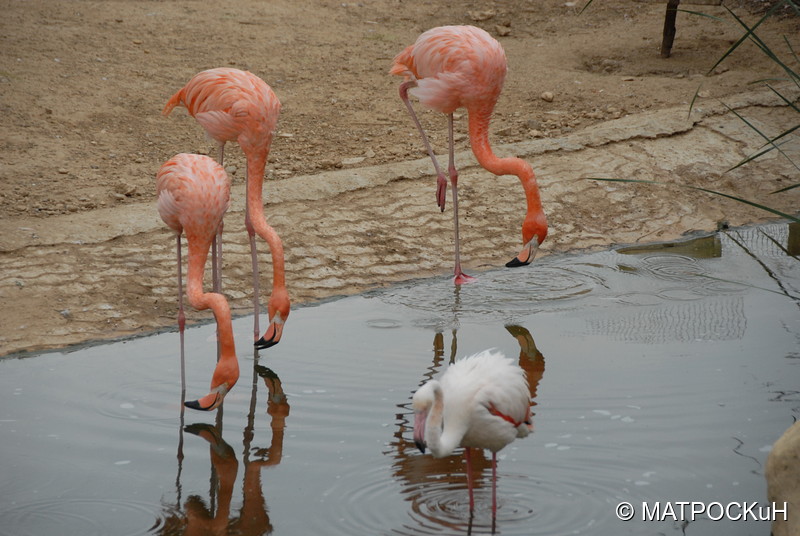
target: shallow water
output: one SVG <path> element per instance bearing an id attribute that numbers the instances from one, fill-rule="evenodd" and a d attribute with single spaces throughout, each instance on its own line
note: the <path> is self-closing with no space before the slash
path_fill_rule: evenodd
<path id="1" fill-rule="evenodd" d="M 0 362 L 0 453 L 0 535 L 110 535 L 203 533 L 308 535 L 489 534 L 769 534 L 767 521 L 711 521 L 705 515 L 692 522 L 617 520 L 614 506 L 625 500 L 637 507 L 668 501 L 767 502 L 763 468 L 770 447 L 800 412 L 800 263 L 785 250 L 792 240 L 785 224 L 737 230 L 673 247 L 640 248 L 544 259 L 528 269 L 485 272 L 477 283 L 456 289 L 447 278 L 414 281 L 400 286 L 294 310 L 281 343 L 255 357 L 245 343 L 251 335 L 252 317 L 235 320 L 242 376 L 219 414 L 187 411 L 181 420 L 177 332 Z M 531 379 L 535 432 L 498 453 L 498 519 L 492 524 L 490 456 L 477 460 L 476 515 L 469 517 L 463 459 L 459 455 L 438 460 L 417 451 L 411 438 L 409 397 L 421 383 L 441 372 L 451 360 L 490 347 L 518 359 Z M 187 398 L 205 395 L 214 361 L 213 324 L 187 329 Z"/>

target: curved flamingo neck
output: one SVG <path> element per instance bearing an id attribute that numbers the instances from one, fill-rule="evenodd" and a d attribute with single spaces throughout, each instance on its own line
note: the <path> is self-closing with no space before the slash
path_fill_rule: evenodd
<path id="1" fill-rule="evenodd" d="M 285 267 L 284 252 L 282 242 L 276 231 L 267 223 L 263 205 L 263 183 L 265 175 L 268 150 L 256 155 L 247 153 L 247 209 L 251 224 L 256 233 L 268 243 L 272 257 L 273 277 L 273 290 L 285 288 Z"/>
<path id="2" fill-rule="evenodd" d="M 443 415 L 444 413 L 444 395 L 441 385 L 437 380 L 432 384 L 433 396 L 433 400 L 425 426 L 426 434 L 425 442 L 435 457 L 442 457 L 450 455 L 460 444 L 463 434 L 456 430 L 458 423 L 448 423 L 448 430 L 444 429 Z"/>
<path id="3" fill-rule="evenodd" d="M 197 310 L 212 309 L 216 321 L 220 346 L 220 361 L 236 360 L 235 349 L 230 310 L 226 299 L 220 294 L 203 292 L 203 276 L 210 243 L 198 244 L 196 240 L 189 239 L 188 256 L 187 284 L 186 291 L 189 302 Z"/>
<path id="4" fill-rule="evenodd" d="M 489 125 L 494 106 L 491 102 L 489 105 L 476 105 L 468 108 L 469 120 L 469 134 L 472 151 L 481 166 L 495 175 L 515 175 L 520 179 L 525 193 L 527 205 L 527 216 L 529 217 L 538 212 L 543 212 L 540 194 L 533 170 L 528 162 L 517 157 L 503 158 L 497 157 L 494 153 L 489 142 Z"/>

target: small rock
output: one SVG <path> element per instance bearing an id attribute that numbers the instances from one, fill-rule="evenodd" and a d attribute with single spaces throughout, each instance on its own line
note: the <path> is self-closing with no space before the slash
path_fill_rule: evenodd
<path id="1" fill-rule="evenodd" d="M 511 34 L 511 28 L 506 26 L 500 25 L 495 25 L 495 30 L 498 36 L 502 36 L 503 37 L 507 36 Z"/>
<path id="2" fill-rule="evenodd" d="M 56 171 L 60 174 L 64 175 L 68 173 L 68 170 L 64 168 L 60 168 Z"/>
<path id="3" fill-rule="evenodd" d="M 341 160 L 341 164 L 346 166 L 347 165 L 354 165 L 363 162 L 365 159 L 365 157 L 353 157 L 349 158 L 345 158 Z"/>
<path id="4" fill-rule="evenodd" d="M 58 312 L 64 318 L 68 320 L 70 320 L 72 316 L 71 313 L 70 309 L 65 309 Z"/>
<path id="5" fill-rule="evenodd" d="M 367 158 L 371 158 L 375 157 L 376 154 L 374 150 L 370 148 L 369 150 L 368 148 L 364 155 Z"/>
<path id="6" fill-rule="evenodd" d="M 514 134 L 516 129 L 512 126 L 507 126 L 505 127 L 501 127 L 495 130 L 495 135 L 506 137 Z"/>
<path id="7" fill-rule="evenodd" d="M 142 44 L 142 40 L 136 39 L 135 39 L 131 42 L 136 45 L 140 45 Z"/>
<path id="8" fill-rule="evenodd" d="M 554 98 L 554 94 L 550 91 L 546 91 L 541 94 L 541 99 L 547 102 L 553 102 Z"/>
<path id="9" fill-rule="evenodd" d="M 479 11 L 468 11 L 468 16 L 474 21 L 484 21 L 493 18 L 496 14 L 495 10 L 491 9 Z"/>
<path id="10" fill-rule="evenodd" d="M 128 183 L 120 183 L 116 186 L 115 191 L 120 194 L 127 197 L 131 196 L 135 194 L 137 189 L 136 185 Z"/>

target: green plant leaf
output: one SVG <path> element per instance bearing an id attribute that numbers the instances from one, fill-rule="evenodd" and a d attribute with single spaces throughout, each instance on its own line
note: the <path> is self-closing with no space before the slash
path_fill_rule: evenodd
<path id="1" fill-rule="evenodd" d="M 694 105 L 699 95 L 700 89 L 701 91 L 702 84 L 699 84 L 697 88 L 690 103 L 688 115 L 687 113 L 687 119 L 691 117 L 691 114 L 693 110 Z"/>
<path id="2" fill-rule="evenodd" d="M 775 194 L 780 193 L 791 190 L 795 188 L 800 187 L 800 183 L 796 183 L 796 184 L 791 185 L 772 192 L 769 194 Z"/>
<path id="3" fill-rule="evenodd" d="M 743 116 L 734 109 L 724 103 L 722 104 L 742 121 L 752 130 L 760 135 L 768 143 L 764 144 L 771 146 L 766 150 L 762 151 L 753 156 L 748 157 L 743 160 L 726 171 L 727 172 L 737 168 L 774 149 L 778 151 L 782 155 L 800 172 L 800 167 L 781 149 L 779 144 L 775 143 L 775 140 L 771 139 Z M 782 137 L 784 135 L 780 135 L 778 138 Z"/>
<path id="4" fill-rule="evenodd" d="M 711 19 L 719 22 L 728 23 L 725 19 L 705 13 L 701 12 L 688 10 L 684 9 L 678 9 L 677 11 L 689 14 Z"/>
<path id="5" fill-rule="evenodd" d="M 588 0 L 588 1 L 584 6 L 579 12 L 578 14 L 580 15 L 581 14 L 592 4 L 594 0 Z"/>
<path id="6" fill-rule="evenodd" d="M 763 17 L 759 20 L 751 27 L 743 21 L 728 7 L 724 5 L 723 6 L 739 25 L 743 27 L 746 31 L 723 55 L 708 71 L 710 73 L 741 45 L 745 40 L 750 39 L 769 57 L 775 61 L 785 69 L 786 67 L 772 52 L 754 33 L 757 28 L 775 12 L 782 6 L 792 0 L 784 0 L 777 3 L 765 13 Z"/>

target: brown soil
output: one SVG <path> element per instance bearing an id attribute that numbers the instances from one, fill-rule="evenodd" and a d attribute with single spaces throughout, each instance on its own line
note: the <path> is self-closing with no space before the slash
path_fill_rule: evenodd
<path id="1" fill-rule="evenodd" d="M 143 332 L 174 325 L 173 243 L 165 229 L 106 235 L 110 224 L 139 206 L 154 207 L 154 174 L 162 162 L 177 152 L 213 153 L 214 147 L 191 117 L 179 109 L 166 119 L 159 114 L 164 102 L 197 71 L 227 65 L 254 72 L 271 85 L 283 104 L 278 133 L 271 151 L 266 188 L 268 198 L 298 176 L 327 177 L 330 172 L 348 173 L 383 164 L 391 166 L 426 156 L 397 95 L 398 79 L 387 74 L 393 56 L 427 28 L 447 24 L 475 24 L 495 35 L 507 50 L 509 75 L 492 124 L 492 139 L 496 145 L 563 139 L 599 123 L 661 109 L 687 109 L 697 89 L 707 102 L 743 92 L 751 81 L 774 75 L 773 67 L 752 45 L 745 46 L 707 76 L 709 68 L 741 34 L 735 26 L 680 12 L 672 58 L 659 57 L 665 3 L 622 0 L 597 0 L 580 16 L 581 1 L 543 0 L 514 2 L 395 0 L 352 2 L 321 0 L 230 0 L 219 4 L 187 1 L 1 1 L 3 14 L 0 80 L 2 110 L 0 220 L 7 244 L 0 251 L 0 355 Z M 425 177 L 408 177 L 379 196 L 369 188 L 268 205 L 268 216 L 284 238 L 289 266 L 288 283 L 295 303 L 356 291 L 410 277 L 445 273 L 450 269 L 449 215 L 439 216 L 433 201 L 433 181 L 427 168 Z M 512 210 L 505 221 L 492 219 L 494 207 L 522 195 L 512 180 L 485 191 L 465 179 L 463 198 L 483 196 L 484 207 L 466 208 L 467 227 L 482 229 L 466 249 L 475 269 L 498 265 L 516 252 L 519 214 Z M 553 227 L 550 252 L 614 242 L 596 221 L 619 209 L 615 195 L 583 197 L 555 187 L 543 194 Z M 249 301 L 247 252 L 238 213 L 226 225 L 232 241 L 225 271 L 227 293 L 238 313 L 246 313 Z M 785 18 L 764 23 L 759 34 L 777 49 L 782 35 L 799 36 L 797 19 Z M 438 151 L 446 146 L 446 130 L 439 114 L 421 114 Z M 575 215 L 597 224 L 596 239 L 584 243 L 570 238 Z M 235 186 L 244 180 L 244 156 L 232 143 L 225 153 Z M 423 210 L 409 214 L 400 230 L 390 219 L 418 200 Z M 728 18 L 723 7 L 681 5 L 688 8 Z M 661 206 L 664 198 L 648 193 L 640 210 Z M 47 240 L 66 222 L 73 222 L 66 240 Z M 462 116 L 456 150 L 469 148 Z M 738 5 L 736 13 L 751 23 L 757 17 Z M 338 224 L 354 226 L 345 237 L 330 228 Z M 268 288 L 270 268 L 265 254 L 263 285 Z M 742 222 L 761 217 L 751 210 L 736 220 Z M 698 226 L 682 219 L 678 233 Z"/>

